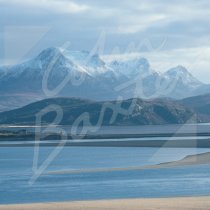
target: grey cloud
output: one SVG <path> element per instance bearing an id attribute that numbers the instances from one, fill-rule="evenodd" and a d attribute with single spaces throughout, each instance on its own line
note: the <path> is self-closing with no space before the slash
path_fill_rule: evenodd
<path id="1" fill-rule="evenodd" d="M 106 38 L 105 53 L 110 53 L 115 46 L 119 46 L 122 52 L 126 50 L 127 46 L 131 43 L 139 44 L 145 39 L 150 40 L 154 46 L 158 46 L 163 39 L 167 38 L 167 42 L 162 50 L 170 50 L 182 48 L 186 48 L 186 53 L 188 48 L 201 47 L 208 47 L 210 43 L 210 27 L 207 26 L 210 24 L 210 2 L 207 0 L 176 0 L 172 1 L 164 0 L 117 0 L 111 1 L 99 0 L 61 0 L 63 6 L 68 5 L 73 1 L 73 5 L 77 5 L 76 12 L 66 12 L 65 7 L 62 13 L 62 8 L 56 13 L 53 6 L 48 10 L 46 5 L 41 7 L 36 6 L 32 6 L 28 3 L 24 5 L 25 1 L 21 0 L 10 1 L 0 0 L 0 32 L 0 44 L 4 43 L 4 28 L 11 26 L 27 26 L 50 27 L 49 32 L 31 50 L 26 57 L 33 56 L 46 47 L 53 46 L 59 46 L 67 41 L 71 41 L 71 50 L 89 50 L 93 47 L 99 36 L 102 30 L 106 30 Z M 46 0 L 50 4 L 59 0 Z M 0 55 L 0 60 L 4 59 L 2 49 Z M 18 1 L 22 1 L 22 4 L 13 4 Z M 24 45 L 24 40 L 18 40 Z M 33 3 L 36 0 L 28 0 Z"/>

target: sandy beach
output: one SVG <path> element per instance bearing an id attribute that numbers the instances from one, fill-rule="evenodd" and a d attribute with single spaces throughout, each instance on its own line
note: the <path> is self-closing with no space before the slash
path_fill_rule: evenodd
<path id="1" fill-rule="evenodd" d="M 84 169 L 68 170 L 64 170 L 52 171 L 45 173 L 48 174 L 74 174 L 89 173 L 104 172 L 123 171 L 141 170 L 150 169 L 161 169 L 166 168 L 181 167 L 186 166 L 199 165 L 210 164 L 210 152 L 205 153 L 193 155 L 189 155 L 180 160 L 169 162 L 162 163 L 154 165 L 138 166 L 134 167 L 120 168 L 108 168 L 88 169 Z"/>
<path id="2" fill-rule="evenodd" d="M 41 209 L 50 210 L 158 210 L 156 209 L 165 210 L 210 210 L 210 197 L 184 197 L 182 198 L 175 198 L 141 199 L 132 199 L 112 200 L 92 201 L 70 202 L 53 203 L 33 204 L 6 205 L 0 205 L 0 210 L 37 210 Z"/>

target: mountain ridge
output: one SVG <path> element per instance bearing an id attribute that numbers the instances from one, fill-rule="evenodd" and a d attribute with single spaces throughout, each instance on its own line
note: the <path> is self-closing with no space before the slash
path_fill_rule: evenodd
<path id="1" fill-rule="evenodd" d="M 17 65 L 4 67 L 0 67 L 0 111 L 5 111 L 20 107 L 30 103 L 50 97 L 73 97 L 86 98 L 99 101 L 108 100 L 114 100 L 120 97 L 124 99 L 133 98 L 138 98 L 151 99 L 163 97 L 171 97 L 175 99 L 179 99 L 201 94 L 210 93 L 210 85 L 203 84 L 190 74 L 187 69 L 181 66 L 174 67 L 166 72 L 161 74 L 151 69 L 148 59 L 139 57 L 125 61 L 115 59 L 108 62 L 103 59 L 97 54 L 91 54 L 86 51 L 70 51 L 59 48 L 47 48 L 40 53 L 36 57 Z M 43 78 L 49 70 L 49 76 L 47 77 L 46 86 L 50 91 L 54 89 L 67 78 L 69 79 L 60 92 L 50 95 L 46 95 L 46 92 L 43 88 Z M 16 98 L 16 103 L 13 98 Z"/>
<path id="2" fill-rule="evenodd" d="M 37 113 L 44 109 L 49 108 L 48 112 L 42 119 L 42 124 L 48 124 L 52 122 L 56 116 L 56 112 L 53 112 L 48 105 L 59 106 L 63 112 L 63 117 L 61 120 L 60 125 L 73 125 L 84 113 L 89 116 L 88 118 L 93 126 L 98 124 L 101 116 L 104 116 L 101 125 L 127 125 L 125 126 L 134 125 L 150 125 L 173 124 L 195 123 L 200 122 L 210 122 L 210 115 L 204 115 L 194 111 L 190 107 L 182 105 L 180 101 L 176 101 L 168 99 L 167 100 L 161 99 L 150 100 L 136 99 L 129 99 L 122 101 L 107 101 L 101 102 L 81 99 L 79 98 L 55 98 L 45 99 L 28 105 L 21 108 L 0 113 L 0 125 L 34 125 Z M 120 107 L 128 111 L 132 107 L 131 112 L 121 113 L 119 107 Z M 113 111 L 114 109 L 118 115 L 114 121 L 111 120 L 113 116 Z M 112 109 L 108 108 L 104 110 L 108 103 L 115 107 Z"/>

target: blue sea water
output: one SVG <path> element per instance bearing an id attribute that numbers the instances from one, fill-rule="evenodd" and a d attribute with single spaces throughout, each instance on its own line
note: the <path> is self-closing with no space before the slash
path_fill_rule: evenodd
<path id="1" fill-rule="evenodd" d="M 120 171 L 87 173 L 69 174 L 41 175 L 32 185 L 28 184 L 32 176 L 32 170 L 34 154 L 34 147 L 0 147 L 0 203 L 26 203 L 37 202 L 60 201 L 87 200 L 123 198 L 160 197 L 181 196 L 204 195 L 210 195 L 210 165 L 204 165 L 178 168 L 128 171 Z M 89 147 L 64 147 L 57 156 L 53 160 L 45 171 L 77 169 L 88 169 L 126 167 L 149 165 L 181 159 L 187 155 L 210 151 L 210 149 L 200 149 L 140 148 L 111 148 Z M 40 147 L 39 156 L 39 167 L 42 164 L 55 148 L 51 147 Z"/>

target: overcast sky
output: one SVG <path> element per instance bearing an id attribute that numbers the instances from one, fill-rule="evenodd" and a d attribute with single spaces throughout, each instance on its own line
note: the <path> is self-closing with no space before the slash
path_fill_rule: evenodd
<path id="1" fill-rule="evenodd" d="M 130 52 L 136 52 L 145 57 L 150 61 L 152 67 L 160 71 L 164 71 L 176 65 L 184 65 L 198 78 L 203 82 L 210 83 L 210 0 L 204 0 L 129 0 L 45 0 L 0 0 L 0 64 L 14 64 L 37 54 L 45 48 L 53 46 L 62 46 L 69 41 L 69 49 L 74 50 L 91 50 L 102 35 L 105 37 L 104 54 L 118 53 L 125 54 Z"/>

